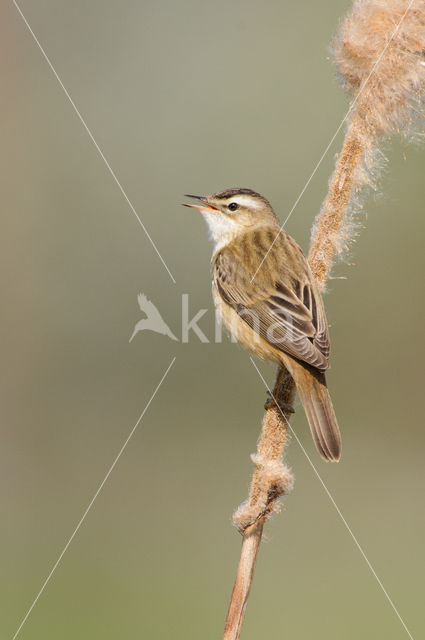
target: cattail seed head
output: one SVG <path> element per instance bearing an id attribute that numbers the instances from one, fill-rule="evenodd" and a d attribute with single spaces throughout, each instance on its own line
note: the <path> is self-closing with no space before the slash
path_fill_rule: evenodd
<path id="1" fill-rule="evenodd" d="M 412 116 L 423 115 L 423 100 L 425 85 L 425 2 L 421 0 L 355 0 L 352 9 L 342 22 L 338 35 L 333 44 L 333 53 L 344 87 L 356 100 L 355 109 L 369 127 L 372 134 L 388 134 L 395 130 L 405 130 Z"/>
<path id="2" fill-rule="evenodd" d="M 357 213 L 361 210 L 366 185 L 375 189 L 376 174 L 385 160 L 379 146 L 381 140 L 395 132 L 409 137 L 415 130 L 415 126 L 423 122 L 425 97 L 425 0 L 354 0 L 352 9 L 343 20 L 332 48 L 334 58 L 344 87 L 353 98 L 347 118 L 347 130 L 343 146 L 330 181 L 327 196 L 313 226 L 312 242 L 309 257 L 310 265 L 320 287 L 324 287 L 336 257 L 343 256 L 358 231 Z"/>
<path id="3" fill-rule="evenodd" d="M 279 497 L 288 494 L 293 488 L 294 480 L 290 469 L 280 459 L 271 459 L 257 453 L 251 456 L 258 472 L 255 485 L 256 491 L 255 501 L 248 500 L 240 505 L 233 515 L 233 521 L 238 530 L 243 534 L 247 527 L 251 525 L 261 516 L 267 519 L 273 514 L 278 512 L 280 508 Z"/>

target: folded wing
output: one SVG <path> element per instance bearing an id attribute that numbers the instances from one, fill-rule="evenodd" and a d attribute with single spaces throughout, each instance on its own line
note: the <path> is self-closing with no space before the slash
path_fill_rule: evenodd
<path id="1" fill-rule="evenodd" d="M 250 234 L 241 242 L 228 245 L 215 256 L 213 271 L 214 282 L 223 301 L 230 305 L 250 327 L 276 348 L 323 371 L 328 368 L 330 347 L 327 325 L 323 304 L 307 262 L 298 245 L 282 232 L 267 255 L 255 278 L 252 278 L 270 246 L 264 239 L 264 233 L 257 231 Z"/>

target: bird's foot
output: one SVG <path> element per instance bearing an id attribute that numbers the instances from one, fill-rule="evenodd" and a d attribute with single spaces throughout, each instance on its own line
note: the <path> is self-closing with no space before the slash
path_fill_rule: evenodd
<path id="1" fill-rule="evenodd" d="M 282 402 L 277 402 L 270 391 L 267 391 L 267 397 L 266 401 L 264 405 L 265 410 L 268 410 L 274 407 L 276 407 L 281 410 L 283 414 L 290 414 L 295 413 L 295 409 L 290 404 Z"/>

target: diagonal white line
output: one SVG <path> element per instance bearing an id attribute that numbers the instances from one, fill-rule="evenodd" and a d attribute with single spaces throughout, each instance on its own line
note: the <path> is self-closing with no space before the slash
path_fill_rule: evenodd
<path id="1" fill-rule="evenodd" d="M 117 463 L 119 459 L 140 423 L 175 361 L 177 357 L 174 357 L 159 382 L 146 405 L 114 460 L 87 507 L 78 523 L 48 575 L 31 605 L 20 624 L 12 639 L 15 640 L 20 632 L 51 578 L 84 521 L 94 503 Z"/>
<path id="2" fill-rule="evenodd" d="M 349 116 L 354 107 L 380 62 L 386 51 L 396 35 L 408 12 L 414 0 L 410 0 L 410 1 L 404 13 L 395 28 L 390 38 L 377 59 L 357 95 L 351 104 L 348 110 L 321 156 L 312 173 L 303 188 L 286 218 L 257 269 L 251 279 L 252 283 L 268 255 L 299 202 L 328 152 L 339 132 Z"/>
<path id="3" fill-rule="evenodd" d="M 269 388 L 262 374 L 250 355 L 251 364 L 252 363 L 268 392 L 275 402 L 280 412 L 291 432 L 307 459 L 315 474 L 350 535 L 374 577 L 378 583 L 385 596 L 405 630 L 411 640 L 414 640 L 410 632 L 395 605 L 373 567 L 338 506 L 311 459 L 280 407 L 273 394 Z"/>
<path id="4" fill-rule="evenodd" d="M 176 281 L 156 245 L 129 198 L 120 183 L 116 175 L 94 137 L 85 121 L 48 57 L 17 3 L 16 0 L 12 1 L 23 20 L 46 61 L 69 101 L 79 119 L 114 180 L 137 220 L 169 275 L 175 285 Z"/>

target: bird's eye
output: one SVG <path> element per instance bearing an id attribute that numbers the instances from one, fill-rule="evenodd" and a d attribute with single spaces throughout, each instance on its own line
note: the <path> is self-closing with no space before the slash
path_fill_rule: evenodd
<path id="1" fill-rule="evenodd" d="M 238 209 L 239 204 L 235 202 L 231 202 L 228 207 L 230 211 L 234 211 Z"/>

